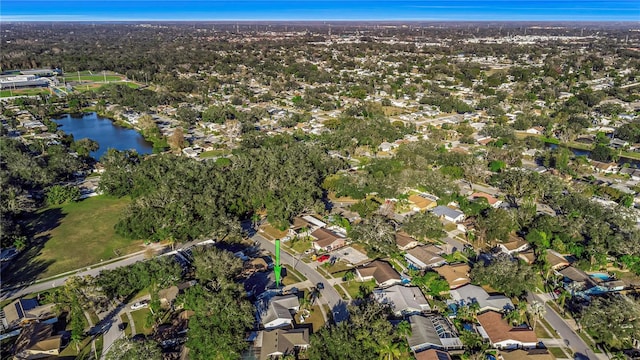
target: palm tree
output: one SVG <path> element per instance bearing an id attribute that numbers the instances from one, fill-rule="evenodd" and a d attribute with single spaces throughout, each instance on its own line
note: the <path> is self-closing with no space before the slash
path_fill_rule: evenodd
<path id="1" fill-rule="evenodd" d="M 411 325 L 408 321 L 404 320 L 403 319 L 396 327 L 396 332 L 400 337 L 407 338 L 411 336 L 412 334 L 412 330 Z"/>
<path id="2" fill-rule="evenodd" d="M 379 350 L 379 359 L 384 360 L 400 359 L 402 353 L 399 344 L 389 341 L 388 341 L 380 345 Z"/>
<path id="3" fill-rule="evenodd" d="M 539 319 L 545 315 L 546 311 L 545 305 L 543 303 L 536 301 L 535 301 L 528 305 L 528 312 L 531 317 L 532 328 L 535 330 L 535 327 L 538 319 Z"/>
<path id="4" fill-rule="evenodd" d="M 563 289 L 556 299 L 556 301 L 558 305 L 563 312 L 564 314 L 565 310 L 565 306 L 567 299 L 569 299 L 571 296 L 569 292 Z"/>
<path id="5" fill-rule="evenodd" d="M 349 283 L 353 280 L 355 279 L 355 272 L 353 271 L 347 271 L 344 276 L 344 280 L 348 282 Z"/>

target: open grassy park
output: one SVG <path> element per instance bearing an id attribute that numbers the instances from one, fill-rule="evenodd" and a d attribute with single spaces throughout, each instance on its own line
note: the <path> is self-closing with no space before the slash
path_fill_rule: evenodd
<path id="1" fill-rule="evenodd" d="M 82 201 L 44 209 L 36 213 L 30 224 L 31 229 L 35 235 L 26 249 L 3 274 L 6 274 L 4 280 L 11 282 L 29 281 L 52 276 L 69 271 L 85 267 L 136 251 L 143 250 L 142 241 L 134 241 L 126 239 L 115 233 L 114 226 L 117 222 L 122 211 L 130 201 L 127 197 L 119 199 L 105 196 L 98 196 L 86 199 Z"/>

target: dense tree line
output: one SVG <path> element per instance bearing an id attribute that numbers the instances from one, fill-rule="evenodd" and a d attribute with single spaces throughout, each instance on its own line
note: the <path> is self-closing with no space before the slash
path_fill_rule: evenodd
<path id="1" fill-rule="evenodd" d="M 135 199 L 115 228 L 118 232 L 126 237 L 159 240 L 171 238 L 181 241 L 207 236 L 226 234 L 233 228 L 233 220 L 245 216 L 254 211 L 266 210 L 269 221 L 278 226 L 286 226 L 295 214 L 315 209 L 322 210 L 325 206 L 321 203 L 322 191 L 320 185 L 327 175 L 337 170 L 342 162 L 330 158 L 317 148 L 283 138 L 281 144 L 271 143 L 258 148 L 239 151 L 232 157 L 229 165 L 221 166 L 214 162 L 201 162 L 169 155 L 155 156 L 141 162 L 135 154 L 111 151 L 103 159 L 106 171 L 99 186 L 107 193 L 119 196 L 130 195 Z"/>

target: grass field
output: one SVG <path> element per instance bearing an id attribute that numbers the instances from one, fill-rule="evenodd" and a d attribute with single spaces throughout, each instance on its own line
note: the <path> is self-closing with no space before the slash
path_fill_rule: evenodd
<path id="1" fill-rule="evenodd" d="M 33 89 L 28 89 L 8 90 L 4 90 L 0 91 L 0 97 L 20 96 L 25 95 L 37 95 L 42 93 L 43 94 L 48 94 L 50 93 L 48 89 L 44 88 L 31 88 Z"/>
<path id="2" fill-rule="evenodd" d="M 108 75 L 104 76 L 101 74 L 96 74 L 92 75 L 86 74 L 80 74 L 80 76 L 76 75 L 69 74 L 59 79 L 59 81 L 74 82 L 104 82 L 106 77 L 106 81 L 109 82 L 119 81 L 123 80 L 123 77 L 118 75 Z"/>
<path id="3" fill-rule="evenodd" d="M 353 299 L 354 299 L 358 298 L 360 286 L 362 285 L 366 286 L 369 290 L 370 292 L 374 287 L 375 289 L 376 284 L 374 280 L 372 280 L 365 282 L 359 282 L 354 280 L 352 281 L 343 283 L 342 285 Z"/>
<path id="4" fill-rule="evenodd" d="M 125 198 L 119 199 L 103 196 L 89 198 L 79 202 L 49 208 L 39 211 L 30 225 L 35 237 L 26 249 L 7 270 L 5 280 L 10 282 L 27 281 L 53 276 L 65 272 L 85 267 L 142 249 L 142 241 L 131 241 L 116 234 L 114 228 L 122 211 L 131 200 Z"/>

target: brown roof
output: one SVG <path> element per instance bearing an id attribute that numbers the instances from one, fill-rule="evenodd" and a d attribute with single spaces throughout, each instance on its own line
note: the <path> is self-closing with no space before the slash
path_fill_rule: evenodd
<path id="1" fill-rule="evenodd" d="M 408 250 L 407 253 L 413 256 L 424 263 L 424 264 L 429 265 L 435 264 L 443 261 L 445 259 L 437 254 L 442 252 L 441 249 L 434 246 L 421 246 Z"/>
<path id="2" fill-rule="evenodd" d="M 532 349 L 530 350 L 524 350 L 502 351 L 500 353 L 504 360 L 553 360 L 556 358 L 545 349 Z"/>
<path id="3" fill-rule="evenodd" d="M 38 352 L 47 351 L 58 350 L 60 349 L 62 336 L 60 335 L 52 336 L 53 330 L 53 324 L 36 323 L 32 323 L 23 328 L 15 344 L 16 354 L 25 351 L 34 351 Z"/>
<path id="4" fill-rule="evenodd" d="M 470 283 L 470 279 L 468 275 L 470 270 L 469 264 L 464 263 L 458 263 L 460 264 L 448 265 L 448 264 L 434 269 L 437 273 L 445 279 L 449 283 L 451 290 L 467 284 Z"/>
<path id="5" fill-rule="evenodd" d="M 321 228 L 314 231 L 311 235 L 312 236 L 317 239 L 316 243 L 323 248 L 332 244 L 339 239 L 343 239 L 331 231 L 323 228 Z"/>
<path id="6" fill-rule="evenodd" d="M 303 219 L 299 217 L 295 217 L 293 221 L 293 225 L 290 227 L 296 230 L 307 227 L 306 228 L 308 229 L 312 227 L 312 226 L 310 223 Z"/>
<path id="7" fill-rule="evenodd" d="M 395 234 L 395 240 L 397 245 L 401 247 L 405 247 L 412 243 L 413 242 L 417 242 L 417 240 L 411 237 L 411 236 L 404 232 L 399 232 Z"/>
<path id="8" fill-rule="evenodd" d="M 375 260 L 367 265 L 357 269 L 361 276 L 364 277 L 373 276 L 377 283 L 383 283 L 389 280 L 400 280 L 401 278 L 399 274 L 395 270 L 389 263 L 379 260 Z"/>
<path id="9" fill-rule="evenodd" d="M 494 311 L 489 311 L 477 316 L 477 320 L 484 329 L 492 343 L 501 342 L 507 340 L 515 340 L 524 343 L 534 343 L 538 341 L 534 331 L 527 328 L 526 329 L 520 328 L 514 328 L 509 325 L 507 321 L 503 319 L 502 314 Z"/>
<path id="10" fill-rule="evenodd" d="M 434 203 L 435 202 L 431 200 L 421 196 L 415 194 L 408 196 L 408 200 L 413 203 L 417 207 L 421 209 L 425 209 L 430 205 Z"/>
<path id="11" fill-rule="evenodd" d="M 546 257 L 547 261 L 551 267 L 555 269 L 563 266 L 567 266 L 571 264 L 570 263 L 565 257 L 558 253 L 550 249 L 547 249 Z"/>
<path id="12" fill-rule="evenodd" d="M 296 347 L 302 347 L 306 348 L 309 344 L 309 330 L 306 328 L 300 328 L 298 329 L 282 330 L 264 331 L 263 335 L 260 359 L 268 359 L 270 354 L 285 354 L 292 353 Z"/>
<path id="13" fill-rule="evenodd" d="M 417 353 L 416 352 L 415 359 L 418 360 L 451 360 L 450 356 L 447 352 L 434 349 L 431 349 L 424 351 Z"/>
<path id="14" fill-rule="evenodd" d="M 536 256 L 533 250 L 527 250 L 529 251 L 525 251 L 518 254 L 518 258 L 519 257 L 529 264 L 531 264 L 536 261 Z"/>
<path id="15" fill-rule="evenodd" d="M 510 236 L 509 241 L 505 243 L 501 244 L 510 251 L 511 251 L 519 248 L 524 245 L 528 244 L 528 242 L 522 238 L 520 237 L 514 236 Z"/>
<path id="16" fill-rule="evenodd" d="M 479 198 L 485 198 L 491 206 L 498 202 L 498 199 L 488 194 L 481 192 L 476 192 L 470 195 L 470 197 L 474 199 Z"/>

